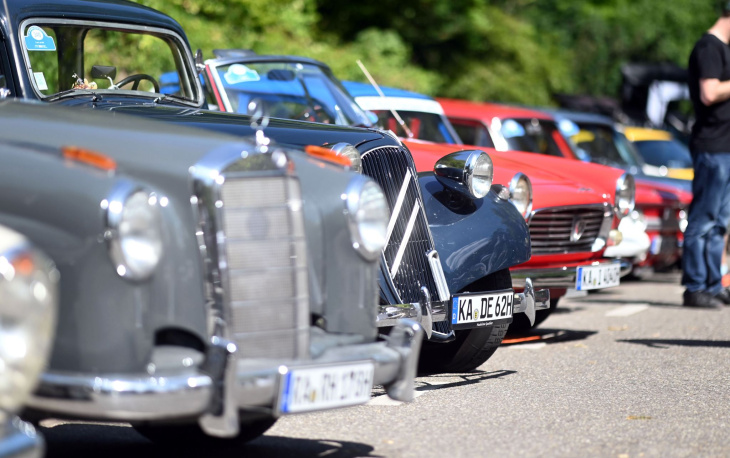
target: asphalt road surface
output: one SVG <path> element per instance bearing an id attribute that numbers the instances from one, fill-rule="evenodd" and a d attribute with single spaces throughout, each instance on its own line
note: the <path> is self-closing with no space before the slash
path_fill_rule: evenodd
<path id="1" fill-rule="evenodd" d="M 131 457 L 190 456 L 373 457 L 589 456 L 632 457 L 730 456 L 730 306 L 720 311 L 680 308 L 682 290 L 678 274 L 662 274 L 649 281 L 624 283 L 620 287 L 582 297 L 565 298 L 556 312 L 533 334 L 504 345 L 477 372 L 418 377 L 416 401 L 406 404 L 392 402 L 376 387 L 370 404 L 336 411 L 284 417 L 262 437 L 237 450 L 219 451 L 163 448 L 150 443 L 127 425 L 107 425 L 46 421 L 41 429 L 47 440 L 49 457 Z"/>

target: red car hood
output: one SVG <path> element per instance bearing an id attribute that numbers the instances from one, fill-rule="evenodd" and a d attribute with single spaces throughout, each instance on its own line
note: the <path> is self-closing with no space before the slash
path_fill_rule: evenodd
<path id="1" fill-rule="evenodd" d="M 612 205 L 615 182 L 622 172 L 612 173 L 613 177 L 610 187 L 602 183 L 607 180 L 581 180 L 577 177 L 585 176 L 581 171 L 580 163 L 569 160 L 527 153 L 507 152 L 500 152 L 490 148 L 440 144 L 410 139 L 401 139 L 411 152 L 418 172 L 433 171 L 436 162 L 445 155 L 458 151 L 470 149 L 479 149 L 490 155 L 494 165 L 494 183 L 507 186 L 516 173 L 521 172 L 528 176 L 532 184 L 533 192 L 533 209 L 560 206 L 595 204 L 607 202 Z M 612 172 L 617 169 L 607 168 Z M 556 165 L 553 159 L 558 160 Z"/>

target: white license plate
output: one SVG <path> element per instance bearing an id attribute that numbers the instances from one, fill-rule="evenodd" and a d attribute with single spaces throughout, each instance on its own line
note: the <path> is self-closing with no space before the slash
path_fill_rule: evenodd
<path id="1" fill-rule="evenodd" d="M 612 263 L 603 265 L 591 266 L 582 266 L 577 268 L 576 289 L 580 291 L 599 289 L 620 285 L 620 263 Z"/>
<path id="2" fill-rule="evenodd" d="M 282 377 L 279 409 L 282 414 L 315 411 L 362 404 L 369 401 L 373 387 L 374 367 L 373 362 L 358 362 L 345 365 L 299 368 L 292 369 Z"/>
<path id="3" fill-rule="evenodd" d="M 512 320 L 513 310 L 514 293 L 511 289 L 503 291 L 477 294 L 465 294 L 452 297 L 451 324 L 451 329 L 457 329 L 474 328 L 488 325 L 498 321 Z"/>

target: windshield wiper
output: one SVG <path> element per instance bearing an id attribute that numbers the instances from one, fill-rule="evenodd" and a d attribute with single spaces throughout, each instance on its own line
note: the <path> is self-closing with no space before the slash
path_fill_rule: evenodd
<path id="1" fill-rule="evenodd" d="M 44 99 L 46 101 L 53 101 L 61 99 L 74 94 L 80 91 L 79 89 L 69 89 L 57 93 Z M 84 92 L 79 94 L 94 96 L 97 94 L 94 92 Z"/>

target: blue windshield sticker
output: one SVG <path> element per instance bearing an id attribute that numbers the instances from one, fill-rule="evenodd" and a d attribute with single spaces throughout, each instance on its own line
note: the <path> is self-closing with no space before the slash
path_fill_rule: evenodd
<path id="1" fill-rule="evenodd" d="M 227 83 L 231 85 L 244 82 L 258 81 L 260 80 L 260 76 L 255 70 L 251 69 L 244 65 L 240 64 L 232 64 L 228 69 L 224 75 L 224 78 Z"/>
<path id="2" fill-rule="evenodd" d="M 28 29 L 25 39 L 26 49 L 30 51 L 56 51 L 55 43 L 52 37 L 48 36 L 42 28 L 37 26 L 32 26 Z"/>
<path id="3" fill-rule="evenodd" d="M 505 139 L 525 136 L 526 132 L 523 126 L 514 120 L 508 119 L 502 122 L 501 132 Z"/>

